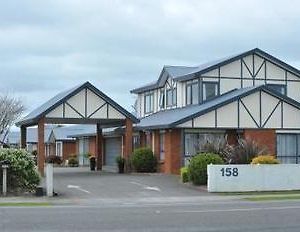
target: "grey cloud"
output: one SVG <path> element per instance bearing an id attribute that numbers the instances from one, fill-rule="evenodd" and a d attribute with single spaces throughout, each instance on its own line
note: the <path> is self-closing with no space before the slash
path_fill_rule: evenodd
<path id="1" fill-rule="evenodd" d="M 206 0 L 202 1 L 194 0 L 161 0 L 148 1 L 120 0 L 104 1 L 92 0 L 82 1 L 78 0 L 28 1 L 11 0 L 0 2 L 0 76 L 1 84 L 0 91 L 10 91 L 25 99 L 29 110 L 51 97 L 56 93 L 79 83 L 89 80 L 128 109 L 133 103 L 134 99 L 129 90 L 157 78 L 163 65 L 195 65 L 256 47 L 259 47 L 298 67 L 300 63 L 300 49 L 298 38 L 300 37 L 299 4 L 296 0 L 287 5 L 281 1 L 248 1 Z"/>

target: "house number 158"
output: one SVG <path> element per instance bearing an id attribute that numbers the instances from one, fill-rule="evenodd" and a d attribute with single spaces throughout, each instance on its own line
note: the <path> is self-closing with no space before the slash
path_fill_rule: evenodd
<path id="1" fill-rule="evenodd" d="M 223 177 L 226 176 L 228 177 L 233 176 L 235 177 L 238 176 L 238 168 L 223 168 L 220 170 Z"/>

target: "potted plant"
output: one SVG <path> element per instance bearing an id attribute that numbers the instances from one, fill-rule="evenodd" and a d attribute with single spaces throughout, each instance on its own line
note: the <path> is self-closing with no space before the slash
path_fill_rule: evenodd
<path id="1" fill-rule="evenodd" d="M 90 165 L 90 169 L 91 171 L 95 171 L 96 169 L 96 157 L 93 155 L 89 155 Z"/>
<path id="2" fill-rule="evenodd" d="M 125 162 L 125 158 L 124 158 L 121 156 L 117 156 L 116 158 L 116 162 L 118 165 L 118 169 L 119 173 L 124 173 Z"/>

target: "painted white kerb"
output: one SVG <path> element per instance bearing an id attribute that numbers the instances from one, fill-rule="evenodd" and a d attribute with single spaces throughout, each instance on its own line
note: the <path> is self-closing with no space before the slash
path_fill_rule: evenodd
<path id="1" fill-rule="evenodd" d="M 292 190 L 300 190 L 300 164 L 279 164 L 277 165 L 207 165 L 208 183 L 207 188 L 209 192 L 234 192 L 257 191 L 269 191 Z"/>
<path id="2" fill-rule="evenodd" d="M 46 166 L 46 189 L 47 195 L 48 197 L 52 197 L 53 195 L 53 164 L 48 163 Z"/>

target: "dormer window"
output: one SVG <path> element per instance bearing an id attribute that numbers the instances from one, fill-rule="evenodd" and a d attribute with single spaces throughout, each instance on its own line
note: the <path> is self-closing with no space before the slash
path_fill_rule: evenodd
<path id="1" fill-rule="evenodd" d="M 165 93 L 164 89 L 160 91 L 160 95 L 159 102 L 160 109 L 164 109 L 165 107 Z"/>
<path id="2" fill-rule="evenodd" d="M 167 107 L 173 106 L 176 105 L 177 97 L 177 89 L 175 88 L 171 89 L 168 89 L 167 92 Z"/>
<path id="3" fill-rule="evenodd" d="M 205 101 L 215 98 L 217 95 L 218 97 L 218 83 L 214 82 L 203 82 L 203 101 Z"/>
<path id="4" fill-rule="evenodd" d="M 144 99 L 145 105 L 144 103 L 145 107 L 145 114 L 152 113 L 154 109 L 154 96 L 153 92 L 151 93 L 149 93 L 145 94 Z"/>
<path id="5" fill-rule="evenodd" d="M 186 104 L 189 105 L 194 104 L 198 104 L 199 102 L 199 87 L 198 80 L 191 82 L 187 82 L 186 89 Z"/>

